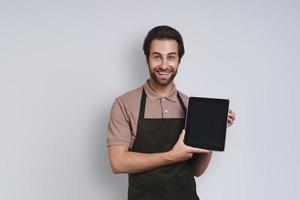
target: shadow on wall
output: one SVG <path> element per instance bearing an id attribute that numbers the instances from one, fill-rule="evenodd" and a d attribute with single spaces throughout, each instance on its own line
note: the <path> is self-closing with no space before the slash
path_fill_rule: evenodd
<path id="1" fill-rule="evenodd" d="M 96 117 L 96 124 L 99 124 L 98 128 L 94 135 L 93 141 L 93 153 L 96 157 L 93 158 L 95 163 L 92 165 L 96 167 L 97 175 L 99 187 L 106 187 L 100 190 L 105 191 L 108 198 L 118 200 L 127 198 L 128 180 L 127 174 L 116 174 L 116 175 L 111 172 L 110 166 L 108 158 L 107 143 L 107 130 L 109 118 L 111 107 L 115 97 L 111 99 L 107 99 L 102 102 L 98 117 Z M 148 69 L 146 64 L 145 57 L 142 50 L 142 43 L 139 41 L 131 41 L 127 49 L 131 49 L 131 51 L 127 51 L 128 57 L 129 59 L 125 61 L 124 65 L 119 67 L 127 67 L 129 77 L 123 78 L 128 81 L 128 88 L 133 87 L 133 89 L 141 85 L 145 82 L 148 77 Z"/>

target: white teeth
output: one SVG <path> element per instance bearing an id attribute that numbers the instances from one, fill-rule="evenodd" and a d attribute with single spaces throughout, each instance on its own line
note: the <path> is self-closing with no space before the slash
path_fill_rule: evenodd
<path id="1" fill-rule="evenodd" d="M 161 75 L 168 75 L 170 73 L 168 72 L 157 72 Z"/>

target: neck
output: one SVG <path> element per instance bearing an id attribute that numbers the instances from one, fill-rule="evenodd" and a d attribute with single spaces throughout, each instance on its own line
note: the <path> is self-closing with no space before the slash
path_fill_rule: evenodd
<path id="1" fill-rule="evenodd" d="M 160 85 L 156 83 L 156 82 L 151 79 L 148 82 L 150 87 L 157 95 L 161 97 L 165 97 L 169 95 L 169 94 L 172 89 L 173 85 L 173 81 L 171 82 L 167 85 Z"/>

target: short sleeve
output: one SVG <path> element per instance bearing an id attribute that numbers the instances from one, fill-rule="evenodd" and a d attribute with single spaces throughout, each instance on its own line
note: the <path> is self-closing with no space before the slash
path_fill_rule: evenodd
<path id="1" fill-rule="evenodd" d="M 188 107 L 188 105 L 189 97 L 185 94 L 179 91 L 178 91 L 181 98 L 182 98 L 183 102 L 186 107 L 187 109 Z"/>
<path id="2" fill-rule="evenodd" d="M 116 146 L 116 145 L 129 147 L 131 142 L 131 132 L 132 132 L 129 119 L 125 111 L 125 105 L 120 98 L 116 98 L 116 99 L 113 104 L 111 111 L 110 116 L 108 127 L 107 138 L 107 146 Z"/>

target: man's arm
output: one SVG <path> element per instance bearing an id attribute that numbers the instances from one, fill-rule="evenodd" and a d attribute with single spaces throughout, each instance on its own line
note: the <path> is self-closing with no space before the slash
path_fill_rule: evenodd
<path id="1" fill-rule="evenodd" d="M 128 148 L 124 146 L 110 146 L 108 150 L 109 152 L 109 158 L 111 166 L 112 172 L 115 173 L 136 173 L 145 171 L 153 169 L 162 166 L 162 165 L 171 164 L 172 162 L 167 152 L 163 153 L 154 153 L 150 154 L 146 153 L 140 153 L 128 151 Z"/>
<path id="2" fill-rule="evenodd" d="M 198 177 L 202 175 L 205 171 L 207 168 L 212 156 L 212 151 L 208 152 L 210 153 L 203 153 L 194 155 L 196 156 L 195 160 L 194 169 L 194 176 Z"/>
<path id="3" fill-rule="evenodd" d="M 113 173 L 137 173 L 157 168 L 161 166 L 178 162 L 186 160 L 191 158 L 194 153 L 208 153 L 208 151 L 206 150 L 190 147 L 185 145 L 183 141 L 184 139 L 185 131 L 183 130 L 177 142 L 171 150 L 167 152 L 159 153 L 141 153 L 128 151 L 128 148 L 123 146 L 111 146 L 108 148 L 109 158 L 111 166 Z"/>

